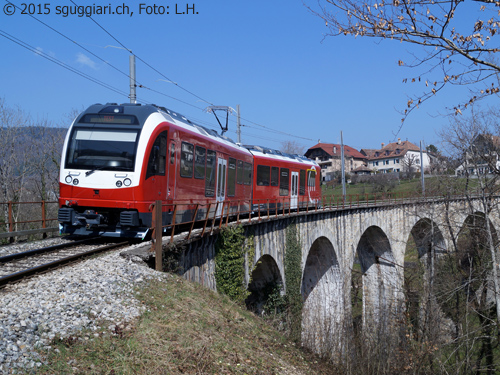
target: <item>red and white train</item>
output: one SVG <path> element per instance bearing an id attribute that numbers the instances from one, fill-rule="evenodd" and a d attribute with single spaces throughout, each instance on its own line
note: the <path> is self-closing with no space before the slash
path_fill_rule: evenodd
<path id="1" fill-rule="evenodd" d="M 60 173 L 59 219 L 61 232 L 82 235 L 98 235 L 116 237 L 145 238 L 152 223 L 151 204 L 158 200 L 163 201 L 163 226 L 169 226 L 174 219 L 178 223 L 204 219 L 213 215 L 231 216 L 237 212 L 291 210 L 317 205 L 320 199 L 320 169 L 317 163 L 302 156 L 286 154 L 258 146 L 241 146 L 215 131 L 193 123 L 183 116 L 165 108 L 151 105 L 109 103 L 92 105 L 77 117 L 69 129 L 64 143 Z"/>

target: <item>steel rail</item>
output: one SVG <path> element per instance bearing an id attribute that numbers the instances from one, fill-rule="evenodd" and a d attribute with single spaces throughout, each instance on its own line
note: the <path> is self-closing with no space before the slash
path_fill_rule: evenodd
<path id="1" fill-rule="evenodd" d="M 97 239 L 98 237 L 90 238 L 62 244 L 54 245 L 38 249 L 31 250 L 23 252 L 15 253 L 0 257 L 0 263 L 6 263 L 14 260 L 26 258 L 41 254 L 43 254 L 70 247 Z"/>
<path id="2" fill-rule="evenodd" d="M 122 246 L 129 244 L 129 241 L 104 246 L 94 249 L 90 250 L 70 256 L 37 266 L 21 271 L 5 276 L 0 278 L 0 288 L 4 287 L 10 283 L 14 282 L 19 281 L 26 278 L 49 270 L 53 268 L 57 268 L 62 266 L 93 255 Z"/>

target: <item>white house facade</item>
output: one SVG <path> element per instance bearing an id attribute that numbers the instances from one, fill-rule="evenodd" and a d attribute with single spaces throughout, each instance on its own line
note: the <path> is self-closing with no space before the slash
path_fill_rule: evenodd
<path id="1" fill-rule="evenodd" d="M 419 147 L 408 141 L 402 141 L 398 138 L 398 142 L 390 143 L 386 145 L 382 142 L 382 148 L 378 150 L 360 150 L 368 157 L 368 167 L 373 169 L 377 173 L 411 172 L 420 172 L 422 164 Z M 422 159 L 424 171 L 430 166 L 430 159 L 425 149 L 422 154 Z"/>

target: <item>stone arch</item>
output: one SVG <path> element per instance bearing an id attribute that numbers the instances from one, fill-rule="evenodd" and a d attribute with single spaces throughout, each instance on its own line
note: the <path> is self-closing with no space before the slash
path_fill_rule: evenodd
<path id="1" fill-rule="evenodd" d="M 433 286 L 436 300 L 448 330 L 440 330 L 440 341 L 453 341 L 459 344 L 467 333 L 474 332 L 476 341 L 481 350 L 471 355 L 471 363 L 477 363 L 478 368 L 489 366 L 489 358 L 493 358 L 491 326 L 491 321 L 496 321 L 496 311 L 495 288 L 493 275 L 491 246 L 497 250 L 499 242 L 498 234 L 489 217 L 479 210 L 469 211 L 459 230 L 454 233 L 453 248 L 444 256 L 437 259 L 435 281 Z M 464 351 L 457 349 L 458 355 L 465 355 Z M 490 232 L 486 231 L 489 225 Z M 459 349 L 463 345 L 457 345 Z"/>
<path id="2" fill-rule="evenodd" d="M 417 221 L 412 228 L 406 244 L 404 263 L 404 283 L 403 287 L 405 298 L 405 314 L 407 318 L 407 324 L 408 332 L 412 338 L 432 340 L 432 335 L 438 335 L 442 330 L 444 322 L 441 311 L 433 295 L 432 286 L 436 259 L 447 253 L 446 242 L 442 232 L 437 223 L 427 217 Z"/>
<path id="3" fill-rule="evenodd" d="M 463 224 L 458 235 L 458 237 L 466 230 L 472 228 L 485 228 L 482 230 L 486 230 L 486 216 L 484 212 L 480 211 L 476 211 L 472 214 L 469 214 L 464 220 Z M 491 219 L 489 217 L 488 220 L 493 239 L 493 242 L 496 246 L 499 242 L 498 233 Z"/>
<path id="4" fill-rule="evenodd" d="M 251 275 L 251 280 L 248 286 L 248 290 L 250 294 L 245 301 L 247 308 L 259 314 L 263 313 L 267 302 L 270 296 L 276 293 L 283 293 L 283 279 L 277 263 L 273 257 L 269 255 L 263 255 L 257 262 Z"/>
<path id="5" fill-rule="evenodd" d="M 378 226 L 370 226 L 365 231 L 361 237 L 356 250 L 361 275 L 362 291 L 362 311 L 361 322 L 354 320 L 354 326 L 356 330 L 362 321 L 364 331 L 373 336 L 376 333 L 384 335 L 392 322 L 398 317 L 399 307 L 396 285 L 398 279 L 395 260 L 392 252 L 390 243 L 388 238 L 384 231 Z M 353 274 L 356 270 L 356 266 L 353 264 Z"/>
<path id="6" fill-rule="evenodd" d="M 433 220 L 426 218 L 419 220 L 412 228 L 410 233 L 415 243 L 419 259 L 422 258 L 427 258 L 430 253 L 434 251 L 436 255 L 442 254 L 446 252 L 446 245 L 444 237 L 438 225 Z"/>
<path id="7" fill-rule="evenodd" d="M 488 279 L 482 286 L 477 283 L 472 283 L 468 288 L 473 291 L 479 299 L 479 294 L 484 293 L 483 298 L 493 301 L 494 289 L 492 275 L 492 258 L 490 244 L 494 249 L 498 249 L 499 239 L 497 231 L 490 218 L 481 211 L 477 211 L 468 215 L 465 219 L 456 238 L 456 247 L 454 250 L 458 261 L 458 265 L 461 269 L 470 279 L 483 280 Z M 498 262 L 498 251 L 494 250 L 496 257 L 496 262 Z M 478 290 L 483 288 L 483 292 Z"/>
<path id="8" fill-rule="evenodd" d="M 319 353 L 331 353 L 332 349 L 338 349 L 342 332 L 342 321 L 344 305 L 343 288 L 343 280 L 336 252 L 330 240 L 325 237 L 319 237 L 312 244 L 306 260 L 303 272 L 301 291 L 304 301 L 302 319 L 302 340 L 305 345 Z"/>
<path id="9" fill-rule="evenodd" d="M 459 231 L 456 235 L 454 252 L 458 260 L 458 266 L 465 272 L 475 272 L 474 269 L 480 271 L 486 267 L 491 271 L 491 256 L 490 241 L 494 249 L 497 249 L 500 242 L 497 231 L 490 218 L 481 211 L 476 211 L 470 214 L 465 218 Z M 479 267 L 478 261 L 484 262 Z M 495 250 L 497 258 L 498 263 L 498 252 Z M 487 232 L 489 227 L 490 233 Z"/>

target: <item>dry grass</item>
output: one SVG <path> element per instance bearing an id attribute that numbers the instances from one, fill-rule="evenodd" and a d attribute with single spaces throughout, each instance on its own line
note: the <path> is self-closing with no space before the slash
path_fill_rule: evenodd
<path id="1" fill-rule="evenodd" d="M 59 353 L 52 351 L 48 358 L 50 364 L 41 369 L 41 374 L 317 374 L 332 374 L 330 365 L 303 351 L 273 329 L 263 320 L 225 298 L 196 284 L 187 282 L 176 276 L 170 276 L 167 282 L 152 281 L 138 292 L 138 297 L 148 309 L 142 317 L 127 326 L 117 326 L 112 335 L 106 333 L 96 338 L 91 334 L 87 333 L 92 339 L 86 340 L 74 339 L 56 340 Z"/>

